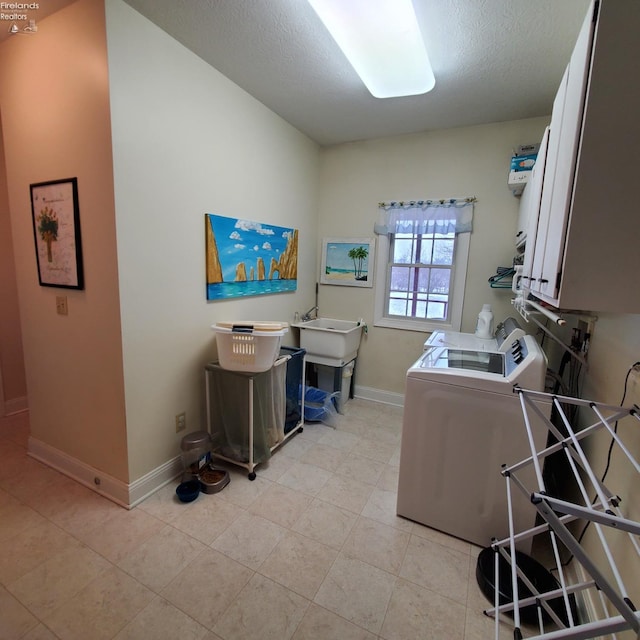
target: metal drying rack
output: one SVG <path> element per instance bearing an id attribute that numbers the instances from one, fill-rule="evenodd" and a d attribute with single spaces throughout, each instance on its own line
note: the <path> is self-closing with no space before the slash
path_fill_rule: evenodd
<path id="1" fill-rule="evenodd" d="M 583 439 L 602 429 L 611 437 L 611 446 L 618 450 L 633 473 L 640 477 L 640 465 L 621 436 L 623 429 L 640 429 L 639 407 L 627 408 L 516 388 L 520 399 L 531 456 L 511 466 L 503 466 L 502 473 L 505 478 L 509 511 L 509 537 L 491 544 L 495 553 L 494 608 L 485 610 L 485 614 L 495 618 L 495 639 L 499 639 L 501 614 L 513 616 L 514 639 L 586 639 L 631 630 L 640 638 L 640 616 L 625 585 L 612 545 L 605 535 L 613 536 L 617 552 L 623 544 L 626 563 L 636 563 L 628 569 L 637 576 L 640 572 L 640 522 L 626 518 L 620 508 L 621 498 L 610 491 L 594 473 L 583 447 Z M 549 533 L 560 588 L 541 593 L 518 566 L 515 546 L 517 542 L 545 532 Z M 563 450 L 579 490 L 580 500 L 573 503 L 548 494 L 542 472 L 544 458 Z M 511 507 L 513 487 L 527 495 L 545 523 L 523 532 L 515 533 Z M 576 519 L 593 527 L 599 548 L 598 561 L 587 553 L 570 528 Z M 538 452 L 535 448 L 530 419 L 532 412 L 545 421 L 557 442 Z M 583 412 L 590 411 L 594 417 L 587 427 L 578 431 L 572 427 L 562 405 L 579 406 Z M 510 565 L 512 603 L 500 604 L 500 558 Z M 538 627 L 531 636 L 521 622 L 521 609 L 536 606 Z M 552 402 L 566 433 L 562 433 L 545 415 L 538 404 Z M 560 545 L 564 545 L 578 564 L 575 580 L 560 559 Z M 522 469 L 532 466 L 535 472 L 535 488 L 526 487 L 518 476 Z M 571 606 L 572 598 L 578 598 L 591 619 L 583 622 L 577 619 L 578 609 Z M 560 600 L 564 607 L 562 619 L 548 603 Z M 519 597 L 520 585 L 525 585 L 532 597 Z"/>

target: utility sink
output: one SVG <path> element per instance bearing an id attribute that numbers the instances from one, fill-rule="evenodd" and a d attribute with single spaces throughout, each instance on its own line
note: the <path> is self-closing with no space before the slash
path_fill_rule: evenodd
<path id="1" fill-rule="evenodd" d="M 333 366 L 342 366 L 353 360 L 357 356 L 363 325 L 355 321 L 350 321 L 321 317 L 304 322 L 293 323 L 292 326 L 300 329 L 300 347 L 306 350 L 306 361 Z"/>

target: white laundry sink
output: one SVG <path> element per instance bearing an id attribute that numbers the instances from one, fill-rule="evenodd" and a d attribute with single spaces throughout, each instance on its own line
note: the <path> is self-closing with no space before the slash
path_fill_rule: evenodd
<path id="1" fill-rule="evenodd" d="M 300 347 L 306 350 L 306 361 L 335 366 L 342 366 L 355 358 L 359 347 L 363 325 L 353 321 L 321 317 L 304 322 L 293 323 L 292 326 L 300 329 Z"/>

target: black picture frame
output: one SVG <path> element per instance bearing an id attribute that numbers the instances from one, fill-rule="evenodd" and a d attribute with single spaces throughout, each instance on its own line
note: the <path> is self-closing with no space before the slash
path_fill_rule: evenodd
<path id="1" fill-rule="evenodd" d="M 71 289 L 84 289 L 84 278 L 80 227 L 77 177 L 36 183 L 30 185 L 32 216 L 39 284 L 43 286 Z"/>

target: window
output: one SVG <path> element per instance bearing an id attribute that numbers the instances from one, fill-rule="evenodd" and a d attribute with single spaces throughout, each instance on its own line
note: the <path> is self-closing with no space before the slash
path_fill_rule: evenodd
<path id="1" fill-rule="evenodd" d="M 458 208 L 437 206 L 437 216 L 431 211 L 429 216 L 425 216 L 422 207 L 412 214 L 404 207 L 400 216 L 386 214 L 386 223 L 375 227 L 380 232 L 376 270 L 376 302 L 375 325 L 426 331 L 437 329 L 460 329 L 470 234 L 458 232 Z"/>

